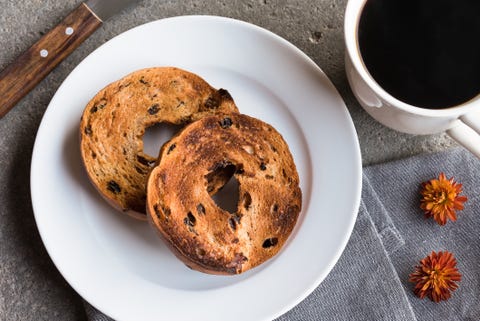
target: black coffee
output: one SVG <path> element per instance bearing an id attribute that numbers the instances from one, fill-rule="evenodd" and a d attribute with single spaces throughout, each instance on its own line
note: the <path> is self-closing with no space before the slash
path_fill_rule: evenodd
<path id="1" fill-rule="evenodd" d="M 414 106 L 434 109 L 451 107 L 463 103 L 480 94 L 480 0 L 368 0 L 361 16 L 359 24 L 359 41 L 360 51 L 367 69 L 380 86 L 396 98 Z"/>

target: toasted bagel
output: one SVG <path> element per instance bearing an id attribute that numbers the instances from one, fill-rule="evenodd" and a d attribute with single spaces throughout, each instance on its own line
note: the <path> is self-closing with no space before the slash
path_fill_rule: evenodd
<path id="1" fill-rule="evenodd" d="M 144 153 L 142 138 L 147 128 L 158 123 L 180 124 L 184 125 L 212 114 L 238 111 L 229 93 L 223 89 L 216 90 L 200 77 L 192 73 L 174 67 L 158 67 L 145 69 L 134 72 L 102 89 L 87 105 L 83 113 L 80 124 L 80 142 L 82 159 L 90 180 L 103 197 L 114 207 L 134 217 L 145 220 L 145 188 L 148 174 L 156 162 L 156 158 Z"/>
<path id="2" fill-rule="evenodd" d="M 293 158 L 285 141 L 273 127 L 263 121 L 244 115 L 231 113 L 206 117 L 188 125 L 161 148 L 158 165 L 151 171 L 147 184 L 147 212 L 150 221 L 178 257 L 190 268 L 212 274 L 239 274 L 263 263 L 279 252 L 294 228 L 301 209 L 302 201 L 299 178 Z M 217 206 L 211 196 L 232 174 L 239 183 L 239 199 L 236 211 L 231 213 Z"/>

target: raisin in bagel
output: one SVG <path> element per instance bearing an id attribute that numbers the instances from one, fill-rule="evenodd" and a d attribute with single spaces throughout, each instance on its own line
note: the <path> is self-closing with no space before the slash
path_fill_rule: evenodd
<path id="1" fill-rule="evenodd" d="M 276 254 L 284 244 L 295 225 L 301 208 L 301 191 L 299 187 L 299 179 L 293 159 L 288 147 L 280 134 L 271 126 L 257 119 L 241 114 L 209 116 L 189 125 L 163 146 L 160 152 L 159 163 L 152 171 L 147 182 L 147 212 L 151 222 L 175 254 L 190 268 L 212 274 L 237 274 L 261 264 Z M 239 185 L 239 198 L 235 214 L 219 208 L 211 197 L 220 183 L 224 184 L 228 175 L 234 175 Z"/>
<path id="2" fill-rule="evenodd" d="M 158 123 L 186 124 L 206 116 L 221 112 L 236 112 L 237 108 L 228 92 L 223 89 L 217 90 L 213 88 L 199 76 L 180 69 L 168 67 L 158 67 L 136 71 L 102 89 L 87 105 L 83 113 L 80 126 L 81 153 L 83 162 L 90 178 L 96 188 L 109 203 L 118 209 L 136 218 L 146 219 L 145 208 L 145 189 L 148 173 L 155 164 L 156 159 L 144 153 L 142 138 L 146 128 Z"/>

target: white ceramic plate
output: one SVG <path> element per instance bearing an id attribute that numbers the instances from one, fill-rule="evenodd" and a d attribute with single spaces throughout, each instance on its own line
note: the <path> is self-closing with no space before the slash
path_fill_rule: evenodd
<path id="1" fill-rule="evenodd" d="M 139 26 L 112 39 L 93 52 L 68 76 L 53 98 L 43 118 L 34 147 L 31 171 L 31 192 L 36 221 L 43 241 L 53 261 L 63 276 L 80 295 L 98 309 L 118 320 L 268 320 L 281 315 L 296 305 L 317 287 L 330 271 L 343 251 L 352 230 L 359 204 L 361 185 L 361 160 L 358 142 L 352 121 L 340 96 L 322 71 L 301 51 L 275 34 L 250 24 L 226 18 L 203 16 L 188 16 L 165 19 Z M 282 134 L 289 145 L 299 172 L 303 194 L 303 208 L 297 225 L 287 244 L 277 256 L 263 265 L 238 276 L 212 276 L 190 270 L 172 255 L 148 225 L 117 213 L 108 206 L 89 183 L 81 164 L 78 140 L 78 125 L 83 108 L 94 94 L 108 84 L 135 70 L 152 66 L 175 66 L 197 73 L 215 87 L 228 89 L 242 112 L 261 119 L 273 125 Z"/>

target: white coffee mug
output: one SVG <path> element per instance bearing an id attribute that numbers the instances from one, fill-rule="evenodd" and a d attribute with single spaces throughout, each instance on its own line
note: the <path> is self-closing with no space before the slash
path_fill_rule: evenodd
<path id="1" fill-rule="evenodd" d="M 395 130 L 411 134 L 432 134 L 439 133 L 444 131 L 474 154 L 480 158 L 480 94 L 468 101 L 457 106 L 440 109 L 429 109 L 417 107 L 398 100 L 385 91 L 372 77 L 368 71 L 361 57 L 358 40 L 358 32 L 360 16 L 367 0 L 349 0 L 346 7 L 344 28 L 346 48 L 345 57 L 345 65 L 347 77 L 353 92 L 363 108 L 374 118 L 381 123 Z"/>

